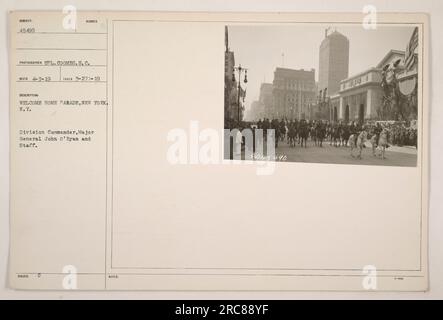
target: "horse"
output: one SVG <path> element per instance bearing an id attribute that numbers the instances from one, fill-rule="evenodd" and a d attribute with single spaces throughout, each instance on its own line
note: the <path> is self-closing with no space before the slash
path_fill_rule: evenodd
<path id="1" fill-rule="evenodd" d="M 312 141 L 315 147 L 317 144 L 317 139 L 315 133 L 315 129 L 314 125 L 310 125 L 312 126 L 309 126 L 307 130 L 308 130 L 308 135 L 311 141 Z"/>
<path id="2" fill-rule="evenodd" d="M 296 129 L 295 124 L 290 124 L 288 131 L 288 143 L 290 146 L 291 147 L 295 147 L 296 141 L 297 130 Z"/>
<path id="3" fill-rule="evenodd" d="M 329 138 L 330 145 L 332 145 L 333 141 L 333 132 L 334 128 L 330 125 L 327 125 L 325 129 L 325 132 L 324 137 L 327 141 Z"/>
<path id="4" fill-rule="evenodd" d="M 323 141 L 325 137 L 325 130 L 322 124 L 317 124 L 315 128 L 316 145 L 322 147 Z"/>
<path id="5" fill-rule="evenodd" d="M 342 128 L 340 137 L 341 141 L 341 145 L 347 147 L 348 145 L 348 141 L 350 137 L 350 133 L 349 129 L 346 125 Z"/>
<path id="6" fill-rule="evenodd" d="M 289 125 L 291 124 L 287 123 L 289 124 L 285 124 L 284 129 L 284 141 L 285 139 L 288 144 L 289 144 L 290 140 L 289 142 Z"/>
<path id="7" fill-rule="evenodd" d="M 278 129 L 280 133 L 280 141 L 283 142 L 284 142 L 287 136 L 287 128 L 285 123 L 281 122 L 280 122 L 278 126 Z"/>
<path id="8" fill-rule="evenodd" d="M 349 144 L 351 148 L 351 156 L 354 158 L 353 150 L 356 149 L 358 150 L 358 154 L 357 157 L 358 159 L 362 159 L 361 155 L 364 144 L 367 139 L 367 133 L 364 129 L 360 134 L 356 135 L 357 134 L 352 134 L 349 139 Z"/>
<path id="9" fill-rule="evenodd" d="M 381 158 L 384 159 L 385 159 L 385 151 L 388 146 L 388 136 L 387 138 L 388 133 L 386 129 L 383 129 L 380 134 L 379 140 L 378 141 L 378 145 L 381 151 Z"/>
<path id="10" fill-rule="evenodd" d="M 376 155 L 376 150 L 378 146 L 377 141 L 377 135 L 375 134 L 371 137 L 370 141 L 372 148 L 372 153 L 375 158 Z"/>
<path id="11" fill-rule="evenodd" d="M 303 142 L 305 148 L 307 147 L 306 142 L 307 144 L 307 139 L 309 134 L 309 130 L 307 126 L 307 124 L 301 124 L 299 128 L 299 142 L 301 145 L 302 148 L 303 146 Z"/>
<path id="12" fill-rule="evenodd" d="M 338 147 L 340 143 L 341 133 L 342 130 L 341 127 L 336 126 L 332 128 L 331 134 L 331 138 L 334 146 L 337 147 Z"/>

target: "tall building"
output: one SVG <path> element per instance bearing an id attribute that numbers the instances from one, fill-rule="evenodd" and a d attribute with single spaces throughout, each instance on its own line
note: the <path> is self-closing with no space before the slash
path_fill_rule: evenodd
<path id="1" fill-rule="evenodd" d="M 322 94 L 319 96 L 331 96 L 337 93 L 340 89 L 340 82 L 348 77 L 349 65 L 349 40 L 342 34 L 336 31 L 333 32 L 328 35 L 326 29 L 324 40 L 321 42 L 319 56 L 319 74 L 318 89 Z"/>
<path id="2" fill-rule="evenodd" d="M 238 117 L 243 118 L 243 111 L 241 107 L 239 111 L 238 102 L 238 84 L 234 76 L 234 71 L 235 61 L 234 52 L 230 50 L 229 45 L 228 30 L 225 26 L 225 54 L 224 87 L 224 110 L 225 126 L 230 127 L 234 121 L 238 121 Z"/>
<path id="3" fill-rule="evenodd" d="M 276 68 L 274 73 L 273 88 L 273 112 L 272 117 L 275 118 L 299 119 L 306 118 L 309 112 L 309 106 L 315 102 L 316 91 L 315 80 L 315 70 L 299 70 L 284 68 Z"/>
<path id="4" fill-rule="evenodd" d="M 264 105 L 262 102 L 258 101 L 253 101 L 251 104 L 250 108 L 247 113 L 245 118 L 249 121 L 257 121 L 264 118 Z"/>

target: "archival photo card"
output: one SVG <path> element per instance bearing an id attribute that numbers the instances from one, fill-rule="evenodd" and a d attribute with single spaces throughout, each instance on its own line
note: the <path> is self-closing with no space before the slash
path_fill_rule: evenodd
<path id="1" fill-rule="evenodd" d="M 377 14 L 377 19 L 368 23 L 364 13 L 251 13 L 75 11 L 15 11 L 10 13 L 10 203 L 11 233 L 8 285 L 14 289 L 77 290 L 328 291 L 425 291 L 428 287 L 428 181 L 429 129 L 428 16 L 421 14 Z"/>

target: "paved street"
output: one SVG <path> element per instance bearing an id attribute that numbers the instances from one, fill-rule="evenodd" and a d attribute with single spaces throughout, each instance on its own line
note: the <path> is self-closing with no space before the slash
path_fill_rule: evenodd
<path id="1" fill-rule="evenodd" d="M 413 147 L 401 147 L 393 146 L 387 149 L 385 154 L 386 158 L 383 160 L 379 157 L 374 157 L 369 142 L 366 148 L 363 149 L 362 156 L 362 160 L 350 157 L 350 147 L 338 147 L 330 146 L 329 142 L 324 142 L 322 147 L 314 146 L 313 141 L 308 141 L 307 148 L 302 148 L 298 145 L 291 148 L 288 144 L 280 142 L 279 146 L 276 150 L 276 156 L 285 155 L 287 156 L 286 162 L 328 163 L 337 164 L 352 164 L 375 165 L 400 166 L 415 166 L 417 161 L 417 150 Z M 357 154 L 357 150 L 353 151 Z"/>

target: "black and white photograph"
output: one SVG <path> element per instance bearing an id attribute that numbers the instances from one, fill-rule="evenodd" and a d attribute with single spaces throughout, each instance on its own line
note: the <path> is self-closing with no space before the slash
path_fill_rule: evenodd
<path id="1" fill-rule="evenodd" d="M 231 138 L 230 150 L 225 150 L 225 159 L 260 160 L 270 160 L 292 162 L 375 165 L 413 167 L 417 165 L 418 144 L 420 126 L 418 122 L 420 112 L 419 75 L 420 68 L 419 27 L 413 24 L 382 24 L 370 27 L 360 24 L 295 24 L 277 25 L 226 25 L 225 30 L 224 126 Z"/>

